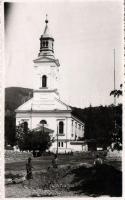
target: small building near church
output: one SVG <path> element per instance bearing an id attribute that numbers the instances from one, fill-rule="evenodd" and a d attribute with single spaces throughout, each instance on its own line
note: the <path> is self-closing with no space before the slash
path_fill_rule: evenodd
<path id="1" fill-rule="evenodd" d="M 59 60 L 55 58 L 54 51 L 54 39 L 51 35 L 49 31 L 48 25 L 48 21 L 46 18 L 45 23 L 45 28 L 43 33 L 40 38 L 40 50 L 38 56 L 34 61 L 34 80 L 30 80 L 34 82 L 33 98 L 32 98 L 20 106 L 16 110 L 16 126 L 23 122 L 27 122 L 29 129 L 36 129 L 43 125 L 46 131 L 48 130 L 51 136 L 53 142 L 51 148 L 50 146 L 50 151 L 54 152 L 54 153 L 58 151 L 59 153 L 79 151 L 87 151 L 87 146 L 85 142 L 79 139 L 84 137 L 84 123 L 79 119 L 75 116 L 72 115 L 72 110 L 70 106 L 63 102 L 60 98 L 58 90 L 58 77 L 60 65 Z"/>

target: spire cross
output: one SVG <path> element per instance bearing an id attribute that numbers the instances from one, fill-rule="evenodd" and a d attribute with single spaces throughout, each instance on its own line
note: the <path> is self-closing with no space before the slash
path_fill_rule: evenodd
<path id="1" fill-rule="evenodd" d="M 46 13 L 46 18 L 45 22 L 47 25 L 48 22 L 48 18 L 47 20 L 48 15 Z"/>

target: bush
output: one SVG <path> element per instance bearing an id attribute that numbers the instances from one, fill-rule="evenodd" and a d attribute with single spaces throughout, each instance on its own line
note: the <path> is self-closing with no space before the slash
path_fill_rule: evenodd
<path id="1" fill-rule="evenodd" d="M 17 128 L 17 143 L 20 149 L 20 150 L 24 151 L 25 150 L 33 151 L 34 153 L 34 157 L 35 155 L 35 151 L 38 151 L 39 153 L 40 154 L 49 148 L 51 144 L 50 139 L 49 133 L 46 133 L 41 130 L 37 131 L 33 130 L 29 130 L 28 127 L 25 127 L 23 122 L 23 124 L 19 125 Z"/>

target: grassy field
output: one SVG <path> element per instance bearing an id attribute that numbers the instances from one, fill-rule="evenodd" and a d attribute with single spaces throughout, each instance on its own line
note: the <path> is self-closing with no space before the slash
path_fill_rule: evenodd
<path id="1" fill-rule="evenodd" d="M 33 171 L 33 179 L 31 182 L 30 188 L 27 181 L 23 183 L 17 184 L 6 185 L 6 197 L 28 197 L 35 196 L 33 197 L 50 196 L 98 196 L 102 195 L 113 196 L 121 196 L 121 184 L 122 179 L 121 170 L 121 161 L 114 160 L 110 160 L 103 157 L 104 163 L 102 169 L 96 174 L 93 167 L 94 158 L 95 156 L 90 152 L 78 154 L 70 155 L 58 155 L 58 169 L 52 169 L 51 164 L 54 155 L 48 156 L 43 156 L 35 158 L 32 157 Z M 21 174 L 26 175 L 25 169 L 25 165 L 28 157 L 33 155 L 29 153 L 22 153 L 6 152 L 5 157 L 5 174 Z M 109 186 L 111 183 L 112 187 Z M 48 171 L 48 166 L 50 168 Z"/>
<path id="2" fill-rule="evenodd" d="M 37 171 L 48 168 L 51 164 L 53 157 L 53 155 L 49 156 L 43 156 L 34 158 L 31 153 L 21 152 L 15 152 L 17 153 L 11 152 L 7 152 L 5 155 L 5 171 L 20 171 L 25 170 L 25 166 L 27 159 L 30 156 L 32 158 L 32 162 L 34 167 L 34 170 Z M 83 163 L 93 164 L 95 157 L 95 155 L 90 152 L 86 152 L 84 153 L 80 153 L 82 154 L 77 153 L 73 155 L 58 155 L 58 164 L 61 165 L 71 164 L 72 165 L 77 164 L 82 162 Z M 104 163 L 114 166 L 116 169 L 121 170 L 121 161 L 114 159 L 112 159 L 110 160 L 105 157 L 101 155 L 101 156 L 103 159 Z"/>

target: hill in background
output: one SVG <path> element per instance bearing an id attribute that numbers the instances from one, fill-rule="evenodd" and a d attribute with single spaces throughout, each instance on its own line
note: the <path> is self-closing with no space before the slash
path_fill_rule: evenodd
<path id="1" fill-rule="evenodd" d="M 5 114 L 6 116 L 10 115 L 14 115 L 15 109 L 25 102 L 31 98 L 32 98 L 33 94 L 33 89 L 26 88 L 16 87 L 8 87 L 10 88 L 6 88 L 5 91 Z"/>

